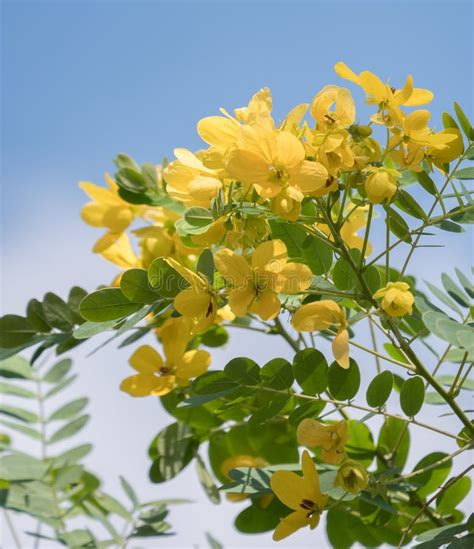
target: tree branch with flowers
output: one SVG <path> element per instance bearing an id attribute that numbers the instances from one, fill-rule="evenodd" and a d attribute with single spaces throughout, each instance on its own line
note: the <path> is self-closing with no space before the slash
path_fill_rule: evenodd
<path id="1" fill-rule="evenodd" d="M 460 106 L 455 103 L 453 116 L 444 112 L 441 132 L 430 128 L 430 112 L 422 107 L 434 98 L 430 91 L 414 87 L 411 75 L 401 88 L 395 88 L 367 70 L 357 74 L 340 61 L 335 67 L 338 76 L 361 88 L 372 113 L 364 125 L 356 121 L 356 106 L 349 88 L 328 84 L 307 104 L 296 105 L 279 124 L 272 117 L 272 96 L 266 87 L 255 94 L 246 107 L 200 119 L 196 129 L 207 147 L 194 153 L 177 147 L 174 161 L 140 165 L 123 153 L 116 158 L 116 174 L 106 176 L 106 188 L 84 181 L 81 186 L 91 200 L 81 211 L 85 223 L 105 230 L 93 250 L 121 269 L 113 281 L 90 294 L 75 286 L 67 301 L 53 294 L 29 303 L 26 316 L 6 315 L 0 319 L 2 359 L 33 347 L 32 367 L 47 348 L 62 354 L 100 333 L 110 332 L 110 342 L 133 348 L 129 362 L 134 372 L 123 380 L 120 389 L 133 397 L 158 398 L 173 421 L 157 434 L 150 433 L 150 480 L 160 484 L 174 477 L 194 460 L 205 491 L 216 504 L 224 493 L 229 500 L 245 505 L 234 521 L 243 534 L 272 531 L 276 542 L 305 527 L 314 529 L 325 514 L 327 535 L 333 547 L 367 546 L 472 547 L 474 523 L 462 502 L 470 491 L 472 466 L 457 474 L 457 458 L 472 450 L 474 429 L 468 406 L 474 348 L 472 305 L 474 290 L 470 276 L 456 268 L 455 277 L 440 272 L 442 286 L 427 283 L 424 290 L 409 272 L 420 246 L 443 245 L 443 234 L 454 236 L 467 230 L 474 219 L 474 203 L 466 182 L 474 178 L 474 130 Z M 225 346 L 233 329 L 283 338 L 290 348 L 293 360 L 270 356 L 264 365 L 240 355 L 221 368 L 212 366 L 212 348 Z M 427 454 L 415 439 L 413 452 L 422 457 L 412 471 L 406 465 L 410 450 L 410 433 L 414 428 L 428 431 L 444 450 Z M 439 423 L 440 412 L 456 426 L 454 432 Z M 375 231 L 384 235 L 382 247 L 373 245 Z M 359 367 L 356 357 L 371 358 L 376 370 L 366 359 Z"/>

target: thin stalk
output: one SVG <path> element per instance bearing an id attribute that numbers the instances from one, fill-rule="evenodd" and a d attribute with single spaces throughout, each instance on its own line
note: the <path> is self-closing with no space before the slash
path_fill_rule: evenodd
<path id="1" fill-rule="evenodd" d="M 412 528 L 419 518 L 429 506 L 435 500 L 443 493 L 455 482 L 459 479 L 465 476 L 468 472 L 474 468 L 474 465 L 471 465 L 468 467 L 456 477 L 454 477 L 448 480 L 439 491 L 434 494 L 430 499 L 425 502 L 419 512 L 417 513 L 404 531 L 397 548 L 398 549 L 403 545 L 405 540 Z"/>
<path id="2" fill-rule="evenodd" d="M 3 511 L 4 511 L 5 518 L 8 528 L 10 532 L 16 548 L 21 549 L 21 544 L 18 535 L 14 526 L 13 522 L 10 517 L 8 512 L 4 507 Z"/>
<path id="3" fill-rule="evenodd" d="M 382 371 L 381 370 L 380 358 L 378 355 L 378 349 L 375 331 L 371 317 L 368 317 L 369 322 L 369 326 L 372 343 L 373 348 L 375 355 L 376 370 L 378 374 Z"/>
<path id="4" fill-rule="evenodd" d="M 296 353 L 300 350 L 300 346 L 298 342 L 293 339 L 288 333 L 283 326 L 279 318 L 277 317 L 274 322 L 274 326 L 276 330 L 287 342 L 293 349 Z"/>
<path id="5" fill-rule="evenodd" d="M 361 262 L 360 267 L 362 268 L 365 258 L 368 242 L 370 232 L 371 224 L 373 213 L 373 204 L 371 203 L 370 202 L 369 207 L 367 222 L 362 249 L 361 254 Z"/>
<path id="6" fill-rule="evenodd" d="M 390 218 L 388 212 L 388 208 L 385 208 L 386 214 L 386 248 L 387 252 L 385 256 L 385 285 L 387 285 L 390 279 L 390 222 Z"/>
<path id="7" fill-rule="evenodd" d="M 468 352 L 466 351 L 463 357 L 462 361 L 458 370 L 455 376 L 455 378 L 448 392 L 452 395 L 455 393 L 456 387 L 457 384 L 466 362 L 468 356 Z"/>

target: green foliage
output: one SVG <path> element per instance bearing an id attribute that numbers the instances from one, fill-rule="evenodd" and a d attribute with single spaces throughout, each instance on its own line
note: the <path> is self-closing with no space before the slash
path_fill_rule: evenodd
<path id="1" fill-rule="evenodd" d="M 392 391 L 394 382 L 393 375 L 390 371 L 384 371 L 377 375 L 370 383 L 366 394 L 366 398 L 368 405 L 375 408 L 383 406 L 388 399 Z"/>
<path id="2" fill-rule="evenodd" d="M 422 378 L 418 376 L 416 376 L 406 380 L 401 387 L 400 396 L 400 404 L 403 411 L 407 416 L 412 417 L 416 415 L 420 410 L 423 404 L 425 392 L 424 385 Z"/>
<path id="3" fill-rule="evenodd" d="M 123 546 L 129 539 L 146 536 L 161 536 L 168 532 L 170 526 L 165 519 L 168 513 L 165 501 L 141 503 L 126 480 L 122 478 L 122 485 L 131 502 L 131 507 L 104 491 L 98 478 L 86 468 L 82 461 L 92 450 L 92 444 L 73 446 L 71 440 L 88 421 L 89 415 L 83 413 L 88 403 L 88 398 L 80 398 L 54 406 L 53 412 L 46 413 L 46 408 L 51 407 L 50 397 L 59 395 L 75 378 L 67 376 L 73 364 L 69 359 L 64 359 L 48 368 L 44 366 L 32 368 L 29 362 L 20 356 L 14 356 L 1 362 L 0 377 L 8 379 L 8 384 L 2 383 L 0 389 L 3 397 L 27 399 L 31 409 L 35 406 L 35 412 L 8 404 L 2 404 L 1 411 L 11 417 L 11 421 L 2 421 L 3 425 L 16 437 L 16 433 L 41 441 L 41 456 L 27 454 L 18 450 L 10 437 L 3 437 L 5 443 L 0 450 L 1 506 L 6 510 L 26 515 L 43 526 L 43 534 L 32 524 L 27 535 L 57 543 L 73 548 L 85 546 L 89 547 Z M 101 524 L 105 538 L 99 541 L 91 532 L 90 525 L 95 522 Z M 60 453 L 56 453 L 51 445 L 59 441 L 70 445 Z M 116 528 L 118 519 L 123 523 L 120 528 Z M 10 515 L 10 521 L 14 521 L 14 515 Z M 53 387 L 45 393 L 47 386 Z M 36 427 L 26 427 L 25 423 Z"/>

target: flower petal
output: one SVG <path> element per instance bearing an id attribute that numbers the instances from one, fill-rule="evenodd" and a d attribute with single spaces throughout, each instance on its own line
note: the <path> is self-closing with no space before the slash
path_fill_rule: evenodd
<path id="1" fill-rule="evenodd" d="M 347 329 L 342 329 L 344 330 L 339 331 L 332 343 L 332 349 L 336 362 L 344 369 L 348 369 L 350 365 L 349 358 L 349 335 Z"/>
<path id="2" fill-rule="evenodd" d="M 231 249 L 225 248 L 218 251 L 214 256 L 214 261 L 217 269 L 229 285 L 235 288 L 243 289 L 246 288 L 253 278 L 252 271 L 248 262 L 243 256 L 235 253 Z"/>
<path id="3" fill-rule="evenodd" d="M 251 262 L 252 267 L 261 270 L 267 270 L 274 273 L 280 273 L 288 259 L 288 255 L 286 246 L 282 240 L 276 239 L 274 240 L 266 241 L 258 246 L 252 255 Z"/>
<path id="4" fill-rule="evenodd" d="M 250 308 L 252 312 L 258 314 L 262 320 L 270 320 L 276 317 L 280 313 L 281 304 L 276 293 L 271 290 L 266 290 L 258 296 L 256 300 L 252 304 Z"/>
<path id="5" fill-rule="evenodd" d="M 300 529 L 310 524 L 310 519 L 307 517 L 305 512 L 300 511 L 296 511 L 281 519 L 275 530 L 273 534 L 273 541 L 279 541 L 287 537 L 295 532 Z"/>
<path id="6" fill-rule="evenodd" d="M 158 372 L 163 366 L 163 359 L 159 353 L 149 345 L 144 345 L 135 350 L 129 360 L 130 365 L 138 372 L 144 374 L 152 374 Z"/>
<path id="7" fill-rule="evenodd" d="M 238 132 L 240 126 L 235 120 L 219 116 L 211 116 L 200 120 L 197 125 L 197 131 L 200 137 L 208 144 L 223 147 L 227 147 L 236 142 Z"/>
<path id="8" fill-rule="evenodd" d="M 192 350 L 185 353 L 184 354 L 181 359 L 176 365 L 176 371 L 175 373 L 177 381 L 179 385 L 184 385 L 188 384 L 190 379 L 199 376 L 207 371 L 211 362 L 210 354 L 206 351 L 202 350 Z"/>

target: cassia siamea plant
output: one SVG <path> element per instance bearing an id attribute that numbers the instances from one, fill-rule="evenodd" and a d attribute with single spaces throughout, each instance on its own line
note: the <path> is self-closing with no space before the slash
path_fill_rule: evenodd
<path id="1" fill-rule="evenodd" d="M 466 396 L 474 388 L 470 376 L 474 354 L 472 299 L 474 292 L 470 277 L 456 268 L 455 277 L 441 274 L 442 288 L 430 283 L 423 287 L 408 273 L 419 247 L 427 243 L 443 244 L 443 234 L 454 236 L 467 230 L 474 219 L 474 203 L 466 182 L 474 178 L 474 130 L 460 106 L 455 103 L 453 115 L 443 114 L 444 129 L 435 131 L 430 124 L 431 91 L 415 87 L 411 76 L 398 88 L 366 70 L 357 74 L 340 61 L 334 69 L 345 82 L 325 86 L 307 103 L 298 104 L 279 123 L 273 118 L 271 90 L 263 88 L 252 97 L 247 106 L 201 119 L 196 128 L 205 145 L 196 152 L 177 147 L 172 162 L 139 165 L 126 154 L 116 157 L 116 174 L 106 176 L 107 187 L 80 183 L 91 200 L 81 211 L 84 222 L 104 230 L 93 250 L 120 269 L 108 286 L 67 302 L 58 297 L 30 301 L 26 317 L 7 315 L 0 320 L 4 332 L 0 344 L 10 355 L 35 344 L 33 361 L 49 346 L 60 353 L 105 330 L 122 339 L 120 346 L 134 346 L 129 363 L 136 373 L 124 379 L 120 388 L 132 397 L 158 398 L 173 421 L 153 438 L 149 448 L 151 482 L 164 483 L 194 461 L 204 490 L 216 504 L 224 491 L 231 501 L 246 505 L 234 522 L 242 533 L 272 531 L 276 542 L 305 527 L 316 528 L 324 516 L 329 543 L 335 547 L 422 544 L 437 547 L 449 543 L 473 545 L 473 519 L 465 516 L 462 502 L 470 490 L 469 468 L 449 474 L 458 457 L 472 449 L 474 429 Z M 281 337 L 288 343 L 293 360 L 270 356 L 264 366 L 240 355 L 221 368 L 212 364 L 212 349 L 226 344 L 233 329 L 256 331 L 270 338 Z M 422 457 L 413 470 L 406 470 L 412 428 L 424 429 L 440 440 L 441 451 L 426 455 L 415 439 L 413 451 Z M 360 121 L 351 89 L 368 103 L 372 115 Z M 455 428 L 444 428 L 437 418 L 439 409 Z M 383 425 L 376 434 L 372 418 L 382 418 Z M 55 320 L 60 309 L 67 323 Z M 369 327 L 369 345 L 361 334 Z"/>

